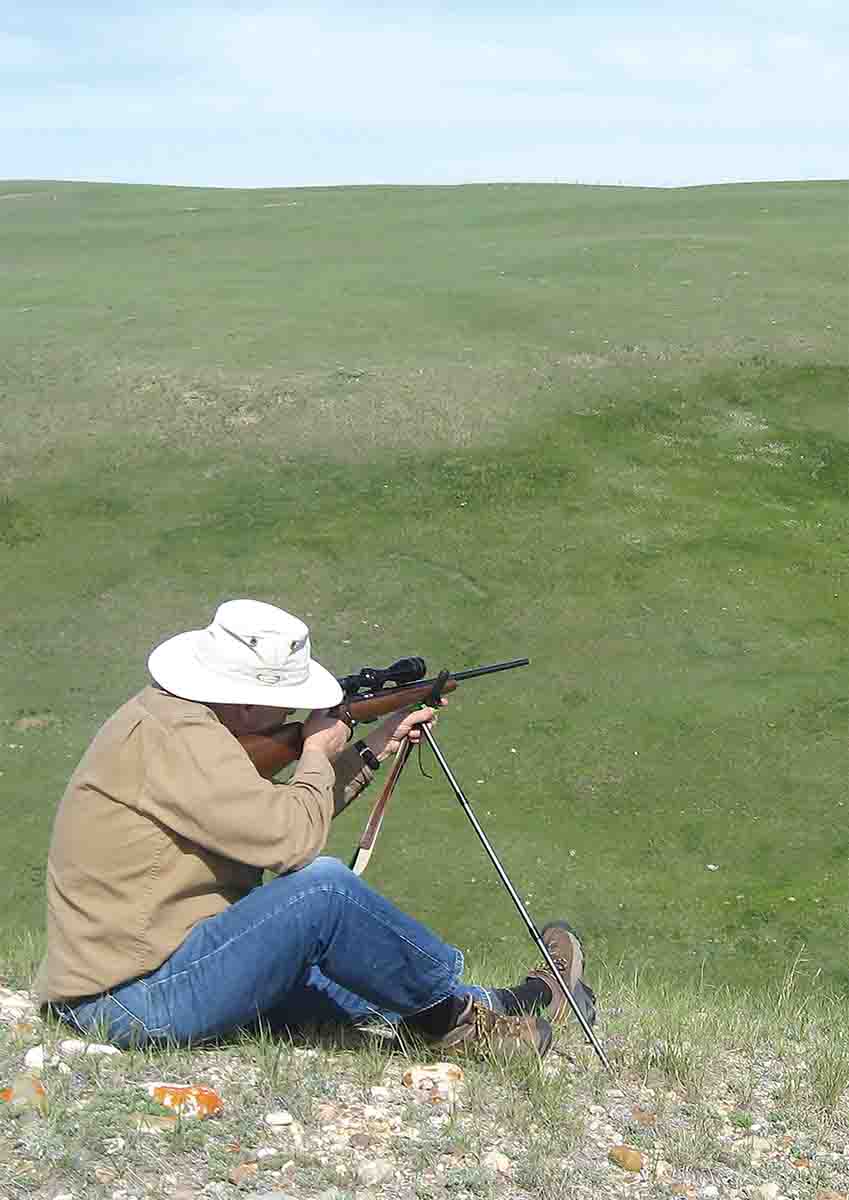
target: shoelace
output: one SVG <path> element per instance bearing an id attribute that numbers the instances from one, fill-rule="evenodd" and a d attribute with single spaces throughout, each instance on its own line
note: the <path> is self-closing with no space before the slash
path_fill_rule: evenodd
<path id="1" fill-rule="evenodd" d="M 563 978 L 568 982 L 571 971 L 572 964 L 571 960 L 566 960 L 561 957 L 552 955 L 552 960 Z M 535 967 L 531 974 L 533 976 L 544 974 L 546 978 L 551 977 L 552 973 L 547 962 L 543 961 L 539 966 Z"/>
<path id="2" fill-rule="evenodd" d="M 475 1037 L 485 1042 L 498 1033 L 519 1035 L 520 1019 L 514 1016 L 494 1012 L 479 1001 L 475 1000 L 472 1005 L 472 1012 Z"/>

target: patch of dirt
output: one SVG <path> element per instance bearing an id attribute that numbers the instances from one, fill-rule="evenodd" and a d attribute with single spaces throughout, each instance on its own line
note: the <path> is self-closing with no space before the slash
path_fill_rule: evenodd
<path id="1" fill-rule="evenodd" d="M 55 722 L 55 718 L 48 714 L 42 714 L 38 715 L 29 715 L 21 717 L 14 722 L 13 727 L 16 731 L 23 731 L 40 730 L 46 728 Z"/>
<path id="2" fill-rule="evenodd" d="M 574 353 L 566 356 L 563 361 L 570 366 L 582 367 L 588 369 L 598 369 L 610 365 L 610 360 L 604 357 L 591 354 L 592 353 Z"/>
<path id="3" fill-rule="evenodd" d="M 732 428 L 739 430 L 752 431 L 758 432 L 768 430 L 768 424 L 758 415 L 747 410 L 735 409 L 729 409 L 728 414 L 729 422 Z"/>

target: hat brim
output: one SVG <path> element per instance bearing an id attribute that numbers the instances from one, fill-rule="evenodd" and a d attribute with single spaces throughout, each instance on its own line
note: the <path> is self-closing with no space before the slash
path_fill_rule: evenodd
<path id="1" fill-rule="evenodd" d="M 312 658 L 309 662 L 309 674 L 305 681 L 296 685 L 264 684 L 230 679 L 203 667 L 195 655 L 196 640 L 207 631 L 189 631 L 172 637 L 154 649 L 148 659 L 148 669 L 155 682 L 169 692 L 181 698 L 207 703 L 232 704 L 249 704 L 294 709 L 330 708 L 340 703 L 344 696 L 343 690 L 334 676 Z"/>

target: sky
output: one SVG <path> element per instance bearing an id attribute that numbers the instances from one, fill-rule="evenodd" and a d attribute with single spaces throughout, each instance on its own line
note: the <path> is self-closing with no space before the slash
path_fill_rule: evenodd
<path id="1" fill-rule="evenodd" d="M 679 0 L 675 3 L 473 0 L 380 3 L 349 0 L 255 4 L 104 0 L 6 0 L 0 6 L 0 178 L 85 180 L 231 187 L 539 181 L 668 186 L 759 180 L 849 178 L 849 4 L 832 0 Z"/>

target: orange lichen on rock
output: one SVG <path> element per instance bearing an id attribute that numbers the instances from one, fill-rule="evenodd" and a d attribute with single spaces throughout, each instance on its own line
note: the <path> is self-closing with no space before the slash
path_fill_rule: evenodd
<path id="1" fill-rule="evenodd" d="M 218 1115 L 223 1111 L 223 1102 L 220 1097 L 213 1089 L 201 1086 L 163 1083 L 147 1084 L 148 1094 L 154 1101 L 176 1113 L 187 1117 L 206 1118 Z"/>
<path id="2" fill-rule="evenodd" d="M 414 1065 L 405 1071 L 402 1078 L 403 1085 L 417 1090 L 427 1090 L 441 1086 L 456 1085 L 462 1082 L 464 1077 L 462 1069 L 456 1064 L 444 1062 L 440 1062 L 430 1065 Z"/>
<path id="3" fill-rule="evenodd" d="M 26 1109 L 31 1109 L 43 1113 L 47 1112 L 47 1095 L 44 1085 L 35 1075 L 27 1073 L 17 1075 L 11 1087 L 0 1089 L 0 1101 L 8 1103 L 14 1115 Z"/>

